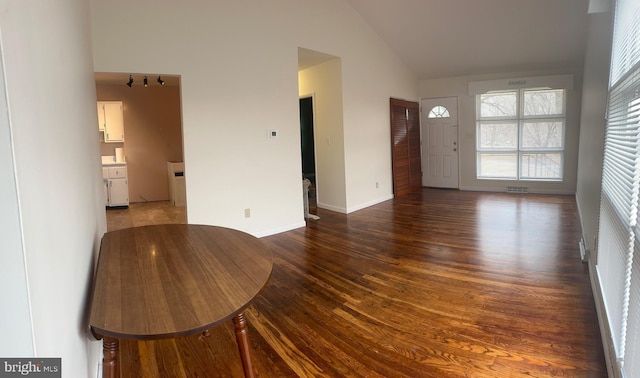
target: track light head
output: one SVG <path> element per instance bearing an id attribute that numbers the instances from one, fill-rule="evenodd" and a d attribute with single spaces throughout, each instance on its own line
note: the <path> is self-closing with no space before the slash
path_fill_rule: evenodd
<path id="1" fill-rule="evenodd" d="M 132 76 L 132 75 L 129 76 L 129 80 L 126 84 L 127 86 L 132 87 L 132 85 L 134 81 L 133 77 Z"/>
<path id="2" fill-rule="evenodd" d="M 147 76 L 144 76 L 143 83 L 144 83 L 144 87 L 148 87 L 148 81 Z"/>
<path id="3" fill-rule="evenodd" d="M 157 81 L 161 86 L 164 86 L 165 83 L 164 80 L 161 79 L 161 76 L 158 76 Z"/>

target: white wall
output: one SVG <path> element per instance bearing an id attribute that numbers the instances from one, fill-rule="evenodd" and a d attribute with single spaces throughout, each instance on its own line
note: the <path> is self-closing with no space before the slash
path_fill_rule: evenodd
<path id="1" fill-rule="evenodd" d="M 101 202 L 99 147 L 95 122 L 96 116 L 88 5 L 82 0 L 35 1 L 3 0 L 0 4 L 0 23 L 9 114 L 9 120 L 0 120 L 0 132 L 4 155 L 0 159 L 3 173 L 8 173 L 9 186 L 0 188 L 3 208 L 3 226 L 8 226 L 11 233 L 8 244 L 2 237 L 2 269 L 16 269 L 17 274 L 0 278 L 0 285 L 11 288 L 11 293 L 2 290 L 0 321 L 3 336 L 0 349 L 2 356 L 39 357 L 61 357 L 65 377 L 79 377 L 94 376 L 100 344 L 87 342 L 86 334 L 88 303 L 95 251 L 106 228 L 104 210 Z M 26 317 L 15 323 L 8 303 L 17 303 L 18 315 Z M 15 326 L 20 335 L 15 339 L 7 337 L 6 329 Z M 8 131 L 12 138 L 12 158 L 6 155 Z M 29 302 L 31 318 L 25 314 L 24 302 Z M 9 217 L 4 217 L 4 205 L 8 205 Z"/>
<path id="2" fill-rule="evenodd" d="M 605 115 L 607 102 L 612 32 L 612 12 L 589 14 L 588 34 L 584 73 L 580 134 L 579 164 L 578 168 L 576 198 L 582 227 L 583 239 L 586 247 L 590 252 L 588 259 L 589 268 L 595 303 L 598 316 L 608 370 L 611 377 L 622 376 L 616 361 L 616 355 L 602 296 L 602 290 L 596 270 L 596 264 L 598 260 L 598 253 L 595 239 L 598 234 L 602 168 L 603 160 L 605 125 Z M 604 10 L 611 10 L 611 4 L 601 4 Z"/>
<path id="3" fill-rule="evenodd" d="M 299 72 L 299 88 L 300 96 L 313 95 L 314 115 L 314 128 L 316 163 L 316 177 L 317 203 L 319 207 L 346 213 L 346 200 L 344 136 L 341 58 L 336 58 L 326 62 L 312 67 Z"/>
<path id="4" fill-rule="evenodd" d="M 467 190 L 496 191 L 505 191 L 508 185 L 528 186 L 530 192 L 539 193 L 556 193 L 573 194 L 576 190 L 578 148 L 581 96 L 582 68 L 578 67 L 572 69 L 534 72 L 516 72 L 497 75 L 489 75 L 469 76 L 421 81 L 419 85 L 419 93 L 421 98 L 431 98 L 455 96 L 459 97 L 459 161 L 460 189 Z M 564 179 L 560 182 L 554 182 L 495 180 L 479 180 L 476 176 L 476 149 L 475 96 L 469 94 L 468 83 L 474 81 L 541 76 L 563 75 L 573 73 L 574 89 L 567 91 L 567 105 L 564 162 Z"/>
<path id="5" fill-rule="evenodd" d="M 333 0 L 310 2 L 293 0 L 213 2 L 158 0 L 91 0 L 94 50 L 94 70 L 101 72 L 163 72 L 182 76 L 183 128 L 189 222 L 223 225 L 259 235 L 274 233 L 304 225 L 301 189 L 301 172 L 297 74 L 298 46 L 342 57 L 346 187 L 347 209 L 389 196 L 391 175 L 388 104 L 389 97 L 417 97 L 417 86 L 413 77 L 389 49 L 344 0 Z M 280 137 L 273 141 L 266 136 L 269 129 L 279 129 Z M 382 181 L 386 187 L 376 192 L 374 181 Z M 251 218 L 244 218 L 244 208 L 251 208 Z"/>
<path id="6" fill-rule="evenodd" d="M 0 72 L 0 174 L 3 178 L 0 182 L 0 208 L 2 212 L 0 219 L 0 276 L 0 301 L 4 310 L 0 318 L 0 334 L 5 342 L 0 343 L 0 356 L 9 357 L 33 356 L 34 350 L 32 322 L 29 304 L 27 275 L 18 202 L 18 195 L 12 143 L 12 138 L 5 89 L 4 68 Z"/>
<path id="7" fill-rule="evenodd" d="M 345 139 L 345 169 L 347 189 L 347 213 L 393 198 L 390 119 L 390 98 L 403 99 L 410 101 L 418 101 L 418 80 L 388 49 L 381 40 L 375 39 L 369 45 L 358 42 L 362 37 L 353 40 L 337 35 L 336 39 L 342 39 L 341 51 L 337 55 L 343 57 L 343 84 Z M 341 30 L 346 35 L 360 36 L 355 31 Z M 359 32 L 370 32 L 368 25 Z"/>
<path id="8" fill-rule="evenodd" d="M 595 254 L 591 256 L 595 264 L 596 259 L 594 248 L 594 240 L 598 232 L 598 226 L 601 182 L 604 146 L 605 120 L 609 71 L 612 25 L 611 12 L 589 14 L 589 23 L 587 47 L 585 62 L 582 104 L 580 134 L 580 146 L 576 198 L 581 217 L 583 237 L 587 248 Z"/>

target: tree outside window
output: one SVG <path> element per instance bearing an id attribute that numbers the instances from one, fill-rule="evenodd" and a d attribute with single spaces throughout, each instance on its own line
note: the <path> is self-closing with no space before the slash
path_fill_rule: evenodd
<path id="1" fill-rule="evenodd" d="M 561 89 L 522 89 L 524 90 L 486 93 L 477 96 L 477 177 L 483 179 L 534 180 L 562 180 L 563 176 L 562 170 L 564 153 L 565 115 L 565 91 Z"/>

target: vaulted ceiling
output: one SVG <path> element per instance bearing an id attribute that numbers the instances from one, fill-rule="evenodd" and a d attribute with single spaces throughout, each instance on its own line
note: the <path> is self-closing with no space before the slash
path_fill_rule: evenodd
<path id="1" fill-rule="evenodd" d="M 538 71 L 547 69 L 582 68 L 586 45 L 588 16 L 587 11 L 589 0 L 347 0 L 365 21 L 421 80 L 468 75 L 513 72 Z M 334 57 L 301 48 L 299 52 L 300 70 Z M 102 83 L 126 83 L 129 74 L 97 74 L 96 81 Z M 168 85 L 178 85 L 178 77 L 163 76 Z M 142 82 L 142 74 L 135 75 L 136 85 Z"/>
<path id="2" fill-rule="evenodd" d="M 586 45 L 588 0 L 348 0 L 351 5 L 373 29 L 421 79 L 428 79 L 476 74 L 484 74 L 582 67 Z"/>

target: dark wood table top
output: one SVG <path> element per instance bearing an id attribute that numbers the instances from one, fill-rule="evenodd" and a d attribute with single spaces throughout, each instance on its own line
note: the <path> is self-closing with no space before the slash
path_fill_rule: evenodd
<path id="1" fill-rule="evenodd" d="M 258 239 L 248 234 L 233 229 L 201 225 L 170 224 L 138 227 L 109 232 L 103 236 L 95 280 L 95 285 L 90 318 L 90 325 L 96 334 L 122 339 L 153 339 L 187 335 L 206 330 L 230 319 L 244 309 L 262 291 L 271 275 L 273 260 L 270 250 Z"/>

